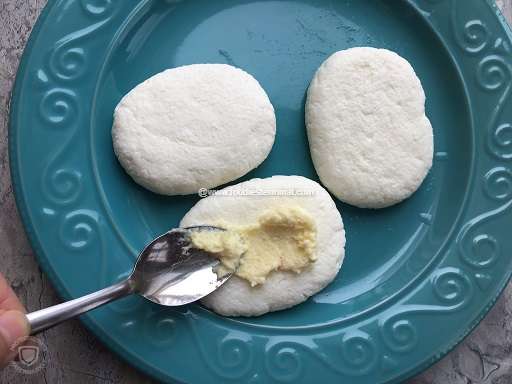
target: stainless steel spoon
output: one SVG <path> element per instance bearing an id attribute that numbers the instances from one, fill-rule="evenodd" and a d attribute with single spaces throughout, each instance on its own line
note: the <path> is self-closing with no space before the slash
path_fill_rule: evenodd
<path id="1" fill-rule="evenodd" d="M 71 318 L 120 298 L 136 293 L 155 303 L 167 306 L 177 306 L 187 304 L 202 298 L 215 290 L 231 277 L 230 273 L 219 278 L 213 269 L 219 265 L 219 260 L 215 258 L 209 253 L 191 246 L 189 234 L 193 231 L 223 231 L 223 229 L 209 226 L 199 226 L 182 229 L 174 229 L 160 236 L 147 245 L 140 254 L 131 275 L 125 280 L 112 286 L 76 299 L 30 313 L 27 317 L 31 327 L 31 334 L 38 333 Z"/>

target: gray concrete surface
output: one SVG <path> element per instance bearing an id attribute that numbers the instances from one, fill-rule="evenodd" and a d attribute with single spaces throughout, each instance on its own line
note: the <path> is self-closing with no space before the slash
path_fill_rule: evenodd
<path id="1" fill-rule="evenodd" d="M 29 311 L 54 304 L 59 301 L 51 285 L 37 265 L 16 210 L 9 174 L 7 148 L 8 101 L 19 60 L 27 38 L 36 19 L 46 0 L 0 0 L 0 232 L 0 271 L 6 276 Z M 122 361 L 108 350 L 77 321 L 71 321 L 45 333 L 41 337 L 48 350 L 47 367 L 34 375 L 22 375 L 10 367 L 0 372 L 0 383 L 93 384 L 115 383 L 140 384 L 154 382 Z M 455 350 L 420 376 L 410 380 L 408 384 L 512 384 L 512 285 L 509 285 L 504 294 L 493 309 L 474 332 Z M 497 0 L 508 19 L 512 23 L 512 0 Z"/>

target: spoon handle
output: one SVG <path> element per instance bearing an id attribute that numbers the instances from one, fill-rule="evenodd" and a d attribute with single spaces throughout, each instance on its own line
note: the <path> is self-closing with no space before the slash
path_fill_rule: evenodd
<path id="1" fill-rule="evenodd" d="M 133 285 L 129 279 L 101 290 L 76 299 L 72 300 L 50 307 L 30 313 L 27 316 L 31 329 L 31 335 L 34 335 L 71 318 L 110 302 L 133 293 Z"/>

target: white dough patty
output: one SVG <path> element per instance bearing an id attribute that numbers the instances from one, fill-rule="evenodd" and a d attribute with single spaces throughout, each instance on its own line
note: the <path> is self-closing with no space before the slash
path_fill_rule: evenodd
<path id="1" fill-rule="evenodd" d="M 425 96 L 421 83 L 408 61 L 391 51 L 366 47 L 358 47 L 335 53 L 322 64 L 309 87 L 306 108 L 306 122 L 312 158 L 317 172 L 323 184 L 339 199 L 352 205 L 365 208 L 382 208 L 398 203 L 413 194 L 421 184 L 432 165 L 433 149 L 433 138 L 432 127 L 425 113 Z"/>
<path id="2" fill-rule="evenodd" d="M 266 93 L 252 76 L 240 69 L 225 64 L 196 64 L 167 70 L 152 77 L 137 86 L 123 98 L 115 109 L 112 133 L 114 150 L 122 166 L 135 181 L 154 192 L 167 195 L 179 195 L 195 193 L 201 188 L 211 188 L 236 179 L 258 166 L 268 155 L 274 142 L 276 127 L 274 110 Z"/>
<path id="3" fill-rule="evenodd" d="M 196 225 L 214 224 L 220 221 L 228 222 L 238 226 L 254 223 L 264 211 L 290 203 L 303 208 L 314 218 L 317 230 L 316 251 L 318 259 L 309 267 L 300 273 L 276 271 L 270 274 L 262 285 L 251 288 L 248 282 L 234 276 L 220 288 L 202 300 L 205 305 L 220 314 L 230 316 L 257 316 L 267 312 L 285 309 L 300 303 L 321 290 L 336 277 L 344 257 L 345 235 L 341 216 L 328 192 L 317 183 L 301 176 L 275 176 L 267 179 L 253 179 L 221 190 L 224 196 L 210 196 L 198 202 L 182 219 L 180 226 L 185 227 Z M 308 196 L 275 196 L 281 191 L 286 193 L 295 190 Z M 251 196 L 238 196 L 241 194 L 251 194 Z"/>

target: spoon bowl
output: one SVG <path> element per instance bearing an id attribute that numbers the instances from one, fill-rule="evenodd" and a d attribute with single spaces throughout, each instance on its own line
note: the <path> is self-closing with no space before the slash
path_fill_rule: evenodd
<path id="1" fill-rule="evenodd" d="M 209 253 L 203 250 L 191 246 L 190 234 L 195 231 L 224 231 L 224 229 L 210 226 L 198 226 L 181 229 L 174 229 L 160 236 L 150 243 L 140 254 L 129 280 L 134 286 L 135 292 L 155 303 L 167 306 L 175 306 L 184 305 L 196 301 L 212 292 L 220 286 L 231 277 L 231 273 L 218 277 L 214 269 L 221 263 Z"/>

